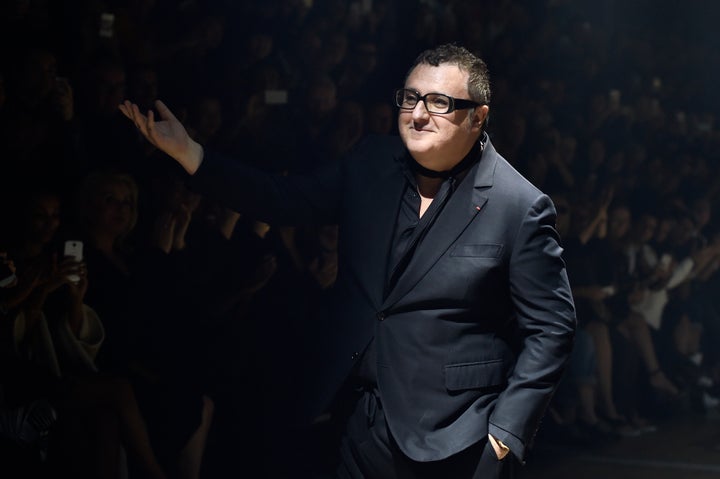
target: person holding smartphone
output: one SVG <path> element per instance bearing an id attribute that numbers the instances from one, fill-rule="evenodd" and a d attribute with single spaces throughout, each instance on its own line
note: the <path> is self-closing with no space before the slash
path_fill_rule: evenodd
<path id="1" fill-rule="evenodd" d="M 155 454 L 132 387 L 125 377 L 99 371 L 95 359 L 105 341 L 105 330 L 99 314 L 84 302 L 89 283 L 87 269 L 80 255 L 80 242 L 72 239 L 65 248 L 65 241 L 58 241 L 60 222 L 60 197 L 50 189 L 41 187 L 27 190 L 20 199 L 16 218 L 11 229 L 14 233 L 7 241 L 17 280 L 15 285 L 1 290 L 6 319 L 12 320 L 12 362 L 18 386 L 13 388 L 13 393 L 23 398 L 46 398 L 62 420 L 52 433 L 57 439 L 50 445 L 48 459 L 56 471 L 84 470 L 91 477 L 110 477 L 118 474 L 120 463 L 115 459 L 121 446 L 126 450 L 129 460 L 152 478 L 164 479 L 166 475 Z M 102 442 L 92 437 L 104 437 Z"/>

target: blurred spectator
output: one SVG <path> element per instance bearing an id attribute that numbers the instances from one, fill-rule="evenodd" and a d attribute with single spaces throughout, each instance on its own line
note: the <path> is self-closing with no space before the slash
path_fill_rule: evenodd
<path id="1" fill-rule="evenodd" d="M 365 130 L 367 134 L 388 135 L 395 131 L 394 117 L 392 107 L 385 99 L 381 99 L 373 101 L 366 105 L 365 124 Z"/>
<path id="2" fill-rule="evenodd" d="M 41 48 L 31 48 L 17 52 L 12 61 L 7 80 L 7 100 L 0 114 L 0 152 L 6 160 L 6 169 L 17 178 L 32 177 L 40 171 L 67 187 L 77 180 L 83 167 L 83 158 L 80 152 L 79 140 L 80 136 L 75 117 L 74 91 L 68 79 L 59 75 L 57 58 L 49 50 Z"/>
<path id="3" fill-rule="evenodd" d="M 160 347 L 162 335 L 175 334 L 166 322 L 166 318 L 176 318 L 183 307 L 171 299 L 177 293 L 171 289 L 178 284 L 172 280 L 176 268 L 167 256 L 172 250 L 184 248 L 184 239 L 190 219 L 190 209 L 181 207 L 156 217 L 148 246 L 140 244 L 134 249 L 128 241 L 137 221 L 138 193 L 136 182 L 129 175 L 110 172 L 93 172 L 84 181 L 79 190 L 77 203 L 78 225 L 86 242 L 86 255 L 89 273 L 93 278 L 92 288 L 88 290 L 87 302 L 104 317 L 108 339 L 107 347 L 98 361 L 104 368 L 130 376 L 160 460 L 169 471 L 176 471 L 184 477 L 198 477 L 213 410 L 213 402 L 188 376 L 183 364 L 175 363 L 178 357 L 170 350 Z M 184 338 L 180 326 L 178 338 Z"/>

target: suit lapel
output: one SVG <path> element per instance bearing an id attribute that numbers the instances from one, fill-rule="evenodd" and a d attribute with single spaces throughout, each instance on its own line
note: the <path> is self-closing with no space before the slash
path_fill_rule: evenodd
<path id="1" fill-rule="evenodd" d="M 415 251 L 405 271 L 382 305 L 384 310 L 392 306 L 412 289 L 457 239 L 467 227 L 481 212 L 488 199 L 486 189 L 492 186 L 494 169 L 497 163 L 497 154 L 488 140 L 480 161 L 469 171 L 468 175 L 449 199 L 447 203 Z"/>

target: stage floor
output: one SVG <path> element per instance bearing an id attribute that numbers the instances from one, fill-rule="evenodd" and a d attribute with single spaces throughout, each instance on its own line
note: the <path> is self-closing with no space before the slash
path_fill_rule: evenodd
<path id="1" fill-rule="evenodd" d="M 549 443 L 539 444 L 529 455 L 527 466 L 521 469 L 518 479 L 701 479 L 720 478 L 720 449 L 712 448 L 720 443 L 720 413 L 712 411 L 703 415 L 690 413 L 658 423 L 658 431 L 631 438 L 623 438 L 609 444 L 589 447 L 575 447 Z"/>

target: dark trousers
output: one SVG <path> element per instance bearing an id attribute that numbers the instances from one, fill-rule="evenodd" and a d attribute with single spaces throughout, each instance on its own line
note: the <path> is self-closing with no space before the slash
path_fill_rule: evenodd
<path id="1" fill-rule="evenodd" d="M 428 462 L 417 462 L 404 455 L 389 432 L 381 402 L 373 391 L 364 391 L 356 402 L 355 407 L 349 417 L 340 447 L 340 462 L 336 476 L 343 479 L 435 479 L 439 478 L 468 479 L 511 479 L 514 459 L 510 454 L 503 461 L 499 461 L 489 441 L 483 440 L 464 450 L 444 460 Z"/>

